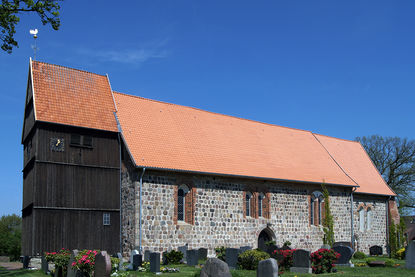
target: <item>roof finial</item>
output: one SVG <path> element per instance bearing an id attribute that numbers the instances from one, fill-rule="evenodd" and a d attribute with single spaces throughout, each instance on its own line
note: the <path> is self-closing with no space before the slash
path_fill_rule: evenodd
<path id="1" fill-rule="evenodd" d="M 39 29 L 30 29 L 30 34 L 33 35 L 34 39 L 34 43 L 36 44 L 32 45 L 32 49 L 34 50 L 34 60 L 36 60 L 36 53 L 38 49 L 36 43 L 37 36 L 38 30 Z"/>

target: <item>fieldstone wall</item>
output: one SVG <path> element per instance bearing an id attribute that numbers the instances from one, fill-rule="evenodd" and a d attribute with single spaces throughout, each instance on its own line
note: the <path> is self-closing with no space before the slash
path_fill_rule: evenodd
<path id="1" fill-rule="evenodd" d="M 354 194 L 354 231 L 356 239 L 356 250 L 364 252 L 365 254 L 369 254 L 369 249 L 371 246 L 378 245 L 383 247 L 383 253 L 386 254 L 387 236 L 387 225 L 386 221 L 387 205 L 387 198 L 385 197 L 374 196 L 359 194 Z M 365 226 L 364 231 L 360 231 L 360 223 L 359 210 L 361 206 L 365 211 Z M 372 220 L 371 227 L 368 231 L 367 224 L 367 213 L 366 211 L 369 206 L 372 211 Z"/>
<path id="2" fill-rule="evenodd" d="M 160 252 L 173 249 L 188 244 L 189 249 L 202 247 L 209 248 L 209 254 L 214 254 L 214 248 L 219 246 L 234 247 L 246 246 L 257 247 L 259 233 L 267 227 L 274 233 L 277 244 L 281 246 L 285 241 L 290 241 L 293 247 L 316 251 L 322 244 L 323 232 L 321 226 L 310 225 L 309 214 L 309 195 L 316 190 L 320 190 L 320 186 L 311 184 L 276 182 L 230 178 L 214 177 L 203 175 L 188 175 L 170 172 L 146 171 L 143 180 L 143 233 L 142 241 L 144 250 L 156 251 Z M 138 172 L 128 173 L 132 168 L 124 166 L 123 171 L 123 199 L 129 203 L 122 205 L 124 253 L 128 253 L 131 247 L 138 246 L 139 240 L 138 234 L 139 230 L 138 219 L 139 208 L 138 181 L 139 176 Z M 351 241 L 350 188 L 328 187 L 330 194 L 330 204 L 335 223 L 335 241 Z M 183 178 L 196 189 L 195 198 L 194 225 L 183 222 L 174 223 L 175 215 L 175 188 L 182 183 Z M 260 218 L 244 217 L 244 191 L 268 191 L 270 196 L 270 219 Z M 136 220 L 131 221 L 133 213 Z M 133 221 L 135 228 L 130 227 Z M 379 233 L 384 232 L 383 228 Z"/>

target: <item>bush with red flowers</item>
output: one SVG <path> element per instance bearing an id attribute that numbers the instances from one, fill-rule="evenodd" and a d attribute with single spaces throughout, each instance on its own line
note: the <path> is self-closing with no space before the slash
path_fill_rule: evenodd
<path id="1" fill-rule="evenodd" d="M 57 252 L 45 252 L 45 259 L 49 262 L 50 262 L 54 263 L 56 268 L 63 268 L 61 269 L 65 272 L 67 272 L 67 267 L 70 257 L 70 251 L 64 248 L 63 248 Z"/>
<path id="2" fill-rule="evenodd" d="M 311 253 L 312 272 L 316 274 L 326 273 L 324 272 L 330 273 L 335 266 L 334 263 L 340 256 L 340 254 L 331 249 L 319 249 L 318 251 Z"/>
<path id="3" fill-rule="evenodd" d="M 79 254 L 75 257 L 75 261 L 72 264 L 72 268 L 73 268 L 80 271 L 80 272 L 84 273 L 85 276 L 92 276 L 92 273 L 94 269 L 95 261 L 95 256 L 101 251 L 97 250 L 83 250 L 79 252 Z"/>
<path id="4" fill-rule="evenodd" d="M 279 249 L 278 250 L 274 250 L 274 251 L 271 256 L 273 258 L 277 260 L 278 262 L 279 269 L 280 273 L 284 272 L 285 271 L 289 271 L 290 267 L 292 267 L 293 263 L 293 254 L 296 249 L 287 250 Z"/>

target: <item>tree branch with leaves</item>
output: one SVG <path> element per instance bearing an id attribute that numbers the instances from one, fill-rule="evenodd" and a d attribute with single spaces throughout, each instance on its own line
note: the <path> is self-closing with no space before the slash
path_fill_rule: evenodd
<path id="1" fill-rule="evenodd" d="M 19 13 L 36 13 L 40 18 L 43 25 L 50 24 L 54 30 L 58 30 L 61 24 L 59 16 L 60 3 L 57 3 L 61 1 L 39 0 L 36 1 L 32 0 L 2 0 L 0 6 L 0 39 L 2 42 L 1 49 L 8 53 L 12 53 L 13 47 L 18 47 L 18 43 L 14 38 L 16 31 L 16 26 L 20 21 Z"/>

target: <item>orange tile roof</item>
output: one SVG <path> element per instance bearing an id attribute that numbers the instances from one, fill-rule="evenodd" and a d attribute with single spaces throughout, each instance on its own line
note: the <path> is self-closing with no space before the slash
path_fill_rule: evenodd
<path id="1" fill-rule="evenodd" d="M 204 111 L 198 109 L 156 101 L 114 92 L 117 109 L 117 115 L 122 127 L 122 133 L 137 166 L 189 171 L 287 180 L 307 182 L 338 184 L 349 186 L 356 186 L 355 182 L 345 174 L 316 139 L 311 132 L 277 126 Z"/>
<path id="2" fill-rule="evenodd" d="M 343 169 L 359 186 L 355 191 L 359 193 L 366 193 L 384 195 L 396 195 L 386 183 L 379 173 L 375 166 L 362 146 L 359 142 L 344 140 L 316 134 L 316 137 Z"/>
<path id="3" fill-rule="evenodd" d="M 110 85 L 106 76 L 91 73 L 83 71 L 36 61 L 32 61 L 31 66 L 33 80 L 35 115 L 35 119 L 38 121 L 50 122 L 62 124 L 118 132 L 117 124 L 114 116 L 115 108 Z"/>

